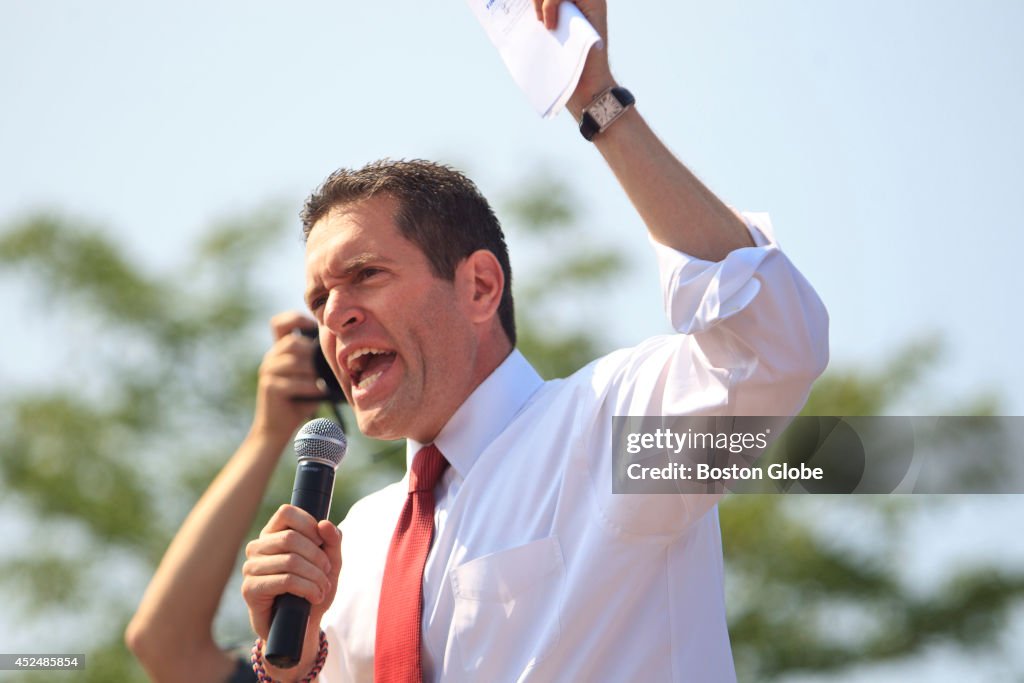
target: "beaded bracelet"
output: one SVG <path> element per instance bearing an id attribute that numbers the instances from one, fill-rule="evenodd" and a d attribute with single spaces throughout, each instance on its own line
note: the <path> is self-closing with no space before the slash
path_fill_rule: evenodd
<path id="1" fill-rule="evenodd" d="M 252 668 L 257 677 L 259 683 L 276 683 L 273 678 L 266 673 L 263 656 L 264 640 L 257 638 L 251 650 L 251 658 Z M 318 676 L 324 665 L 328 654 L 328 644 L 325 632 L 320 629 L 319 636 L 319 648 L 313 668 L 299 683 L 311 683 Z"/>

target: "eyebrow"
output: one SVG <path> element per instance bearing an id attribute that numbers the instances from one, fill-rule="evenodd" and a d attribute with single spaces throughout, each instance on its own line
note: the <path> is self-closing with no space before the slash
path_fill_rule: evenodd
<path id="1" fill-rule="evenodd" d="M 342 267 L 336 271 L 331 267 L 328 268 L 334 278 L 348 279 L 357 271 L 362 268 L 371 263 L 389 264 L 395 261 L 385 256 L 368 252 L 365 252 L 346 259 L 343 263 Z M 325 292 L 326 288 L 320 283 L 307 292 L 304 298 L 308 308 L 312 309 L 311 303 Z"/>

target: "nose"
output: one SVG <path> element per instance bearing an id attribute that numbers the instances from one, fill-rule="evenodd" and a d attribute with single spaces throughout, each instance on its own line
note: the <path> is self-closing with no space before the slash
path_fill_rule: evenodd
<path id="1" fill-rule="evenodd" d="M 331 330 L 337 334 L 343 331 L 356 326 L 365 319 L 365 315 L 361 308 L 354 303 L 350 298 L 343 297 L 338 290 L 333 290 L 329 293 L 324 312 L 324 324 Z"/>

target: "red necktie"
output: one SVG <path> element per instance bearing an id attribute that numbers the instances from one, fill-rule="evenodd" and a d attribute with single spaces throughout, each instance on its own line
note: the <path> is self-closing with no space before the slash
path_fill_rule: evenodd
<path id="1" fill-rule="evenodd" d="M 422 573 L 432 538 L 434 522 L 434 498 L 433 489 L 448 464 L 438 449 L 431 445 L 421 449 L 414 458 L 409 478 L 409 492 L 390 545 L 385 567 L 378 611 L 374 663 L 375 683 L 422 683 L 421 661 Z"/>

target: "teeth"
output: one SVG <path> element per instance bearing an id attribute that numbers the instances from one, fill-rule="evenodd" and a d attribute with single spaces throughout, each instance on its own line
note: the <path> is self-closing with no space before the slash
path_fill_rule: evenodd
<path id="1" fill-rule="evenodd" d="M 361 379 L 361 380 L 356 386 L 357 388 L 362 389 L 367 389 L 375 383 L 378 378 L 383 374 L 379 371 L 369 376 Z"/>
<path id="2" fill-rule="evenodd" d="M 395 353 L 386 349 L 371 347 L 365 347 L 352 352 L 346 357 L 346 364 L 349 372 L 353 379 L 359 376 L 359 381 L 353 384 L 354 388 L 363 389 L 367 389 L 375 383 L 383 371 L 379 371 L 373 374 L 360 377 L 368 362 L 368 358 L 363 358 L 373 355 L 386 355 Z"/>
<path id="3" fill-rule="evenodd" d="M 364 355 L 371 354 L 384 354 L 389 352 L 385 350 L 376 348 L 364 348 L 351 353 L 346 359 L 348 364 L 350 365 L 357 359 Z"/>

